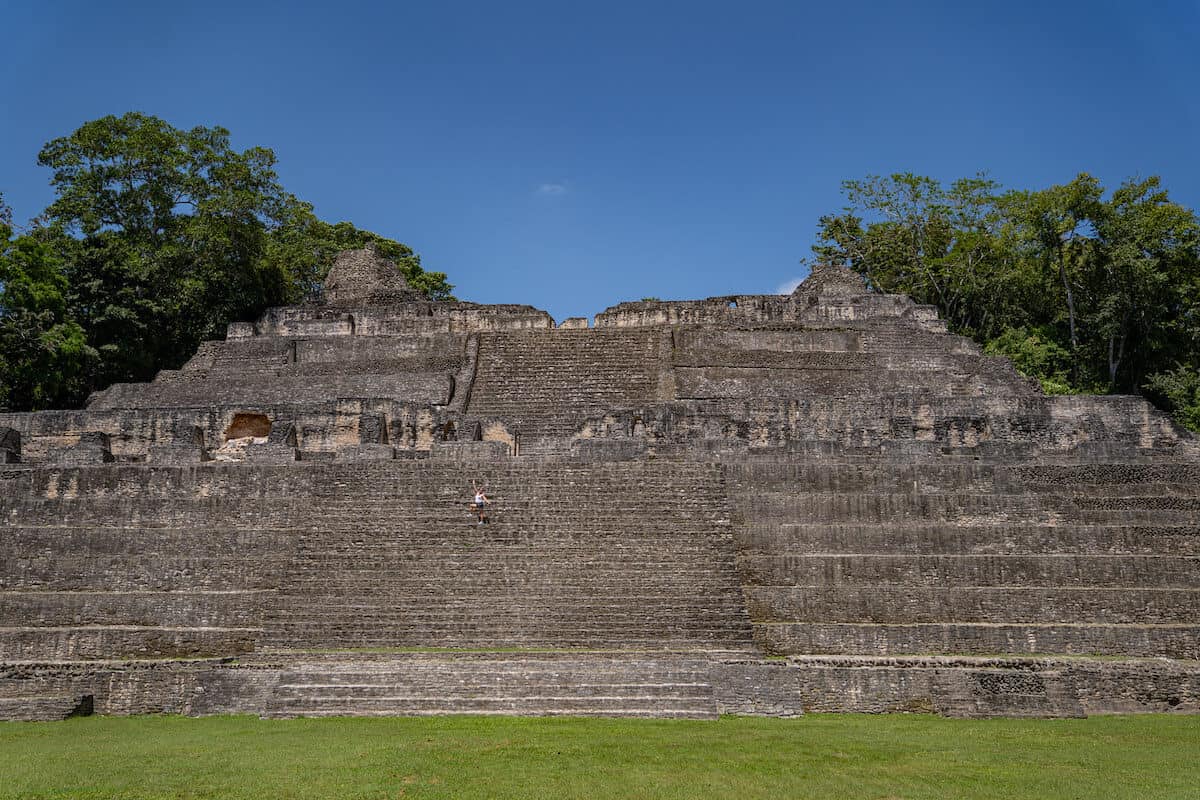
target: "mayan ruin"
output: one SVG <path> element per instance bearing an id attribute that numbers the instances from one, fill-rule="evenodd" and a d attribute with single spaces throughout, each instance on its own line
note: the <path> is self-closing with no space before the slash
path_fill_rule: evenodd
<path id="1" fill-rule="evenodd" d="M 558 322 L 532 306 L 429 301 L 406 285 L 394 266 L 369 248 L 339 255 L 319 302 L 270 310 L 146 384 L 117 384 L 92 396 L 85 410 L 0 414 L 0 719 L 60 719 L 75 713 L 246 713 L 268 716 L 483 714 L 711 717 L 726 714 L 794 716 L 808 712 L 928 712 L 961 717 L 1200 711 L 1200 445 L 1140 397 L 1046 395 L 1007 362 L 948 332 L 933 308 L 865 289 L 859 275 L 838 267 L 819 268 L 791 294 L 622 303 L 594 316 Z M 479 525 L 471 508 L 473 486 L 486 487 L 488 525 Z"/>

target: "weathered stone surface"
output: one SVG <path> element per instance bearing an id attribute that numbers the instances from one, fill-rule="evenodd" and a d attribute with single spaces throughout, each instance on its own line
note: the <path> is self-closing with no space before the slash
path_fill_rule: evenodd
<path id="1" fill-rule="evenodd" d="M 272 309 L 148 384 L 114 386 L 92 398 L 87 409 L 0 416 L 0 718 L 48 719 L 79 713 L 433 714 L 451 712 L 697 716 L 845 711 L 924 711 L 956 716 L 1074 716 L 1087 713 L 1200 710 L 1200 447 L 1139 397 L 1051 397 L 906 298 L 867 293 L 854 273 L 822 267 L 791 295 L 741 295 L 703 300 L 626 302 L 587 320 L 554 321 L 533 307 L 431 302 L 414 294 L 379 255 L 361 250 L 338 259 L 322 304 Z M 477 484 L 493 499 L 481 526 L 469 503 Z"/>
<path id="2" fill-rule="evenodd" d="M 796 302 L 817 303 L 823 298 L 837 297 L 842 298 L 852 298 L 866 293 L 866 287 L 861 276 L 845 267 L 826 265 L 814 265 L 811 275 L 793 290 L 792 297 Z"/>
<path id="3" fill-rule="evenodd" d="M 420 293 L 411 289 L 395 263 L 381 256 L 373 244 L 369 244 L 365 249 L 342 252 L 338 255 L 326 278 L 324 289 L 324 302 L 333 305 L 387 304 L 400 301 L 420 299 Z"/>

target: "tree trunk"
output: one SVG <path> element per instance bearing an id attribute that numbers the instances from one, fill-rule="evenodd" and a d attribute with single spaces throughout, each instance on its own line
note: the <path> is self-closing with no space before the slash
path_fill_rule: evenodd
<path id="1" fill-rule="evenodd" d="M 1115 378 L 1118 365 L 1118 360 L 1114 356 L 1115 335 L 1110 335 L 1109 339 L 1108 352 L 1109 385 L 1110 389 L 1115 386 Z"/>
<path id="2" fill-rule="evenodd" d="M 1064 287 L 1068 309 L 1072 361 L 1071 372 L 1072 385 L 1077 386 L 1078 380 L 1077 347 L 1077 339 L 1073 293 L 1067 275 L 1065 264 L 1065 252 L 1061 243 L 1058 247 L 1058 264 L 1061 280 Z"/>
<path id="3" fill-rule="evenodd" d="M 1128 320 L 1128 314 L 1122 322 L 1121 332 L 1114 356 L 1114 341 L 1118 338 L 1115 334 L 1110 336 L 1109 349 L 1109 361 L 1110 389 L 1116 389 L 1116 378 L 1119 367 L 1123 359 L 1125 345 L 1128 339 L 1128 335 L 1126 332 L 1126 327 Z"/>

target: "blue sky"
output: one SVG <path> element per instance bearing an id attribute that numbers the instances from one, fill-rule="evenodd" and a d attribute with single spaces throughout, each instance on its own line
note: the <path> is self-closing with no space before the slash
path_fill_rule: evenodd
<path id="1" fill-rule="evenodd" d="M 345 219 L 413 246 L 428 268 L 445 270 L 464 300 L 532 303 L 562 317 L 594 314 L 619 300 L 771 292 L 799 275 L 820 215 L 841 208 L 840 180 L 909 170 L 947 180 L 985 170 L 1006 186 L 1036 189 L 1090 171 L 1110 187 L 1131 176 L 1160 174 L 1176 200 L 1200 206 L 1200 80 L 1200 5 L 1195 2 L 820 3 L 684 2 L 201 3 L 1 1 L 0 190 L 22 220 L 39 212 L 51 199 L 48 171 L 35 164 L 41 144 L 99 116 L 140 109 L 180 126 L 221 125 L 231 130 L 236 146 L 271 146 L 283 184 L 331 221 Z"/>

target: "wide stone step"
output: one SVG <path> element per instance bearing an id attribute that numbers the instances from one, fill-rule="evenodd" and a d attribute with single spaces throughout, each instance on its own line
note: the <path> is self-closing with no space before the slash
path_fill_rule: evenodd
<path id="1" fill-rule="evenodd" d="M 326 631 L 290 630 L 273 632 L 260 641 L 261 648 L 273 650 L 304 649 L 395 649 L 408 648 L 485 649 L 489 648 L 560 649 L 614 649 L 623 647 L 672 649 L 703 648 L 727 649 L 752 644 L 750 631 L 678 631 L 662 628 L 656 630 L 618 629 L 565 631 L 561 632 L 507 630 L 497 634 L 494 630 L 401 632 L 394 635 L 378 631 L 357 636 L 338 630 Z M 232 652 L 214 650 L 214 654 L 236 654 Z M 48 657 L 37 653 L 31 653 L 29 657 Z"/>
<path id="2" fill-rule="evenodd" d="M 531 624 L 508 624 L 502 628 L 479 621 L 475 623 L 450 621 L 441 623 L 377 625 L 373 628 L 355 627 L 333 619 L 271 625 L 260 641 L 266 646 L 312 648 L 376 648 L 422 647 L 477 648 L 497 647 L 608 648 L 626 646 L 651 646 L 677 649 L 718 643 L 723 647 L 744 646 L 752 641 L 750 624 L 718 623 L 705 625 L 700 623 L 643 624 L 614 622 L 604 627 L 582 627 L 577 625 Z M 40 642 L 28 636 L 31 641 L 27 652 L 30 657 L 43 657 L 32 645 L 47 647 L 53 640 Z"/>
<path id="3" fill-rule="evenodd" d="M 1160 461 L 1150 464 L 1122 463 L 1044 464 L 1011 467 L 1003 471 L 1010 480 L 1033 489 L 1044 489 L 1050 491 L 1060 491 L 1064 485 L 1083 486 L 1103 486 L 1113 490 L 1131 491 L 1137 486 L 1166 484 L 1195 493 L 1200 487 L 1200 465 L 1191 460 L 1174 463 Z"/>
<path id="4" fill-rule="evenodd" d="M 21 526 L 7 527 L 0 543 L 0 558 L 40 556 L 54 556 L 73 552 L 138 554 L 151 553 L 187 556 L 217 556 L 234 553 L 248 557 L 274 555 L 295 539 L 288 528 L 264 530 L 252 528 L 217 528 L 213 527 L 180 529 L 160 528 L 106 527 L 81 519 L 78 527 L 66 527 L 61 525 L 37 527 Z"/>
<path id="5" fill-rule="evenodd" d="M 853 554 L 788 555 L 753 555 L 739 558 L 739 573 L 747 586 L 882 585 L 919 586 L 1056 586 L 1200 588 L 1200 558 L 1169 556 L 1052 555 L 948 555 L 924 556 Z"/>
<path id="6" fill-rule="evenodd" d="M 935 707 L 942 716 L 965 718 L 1005 717 L 1012 718 L 1084 717 L 1083 707 L 1068 671 L 1045 670 L 1037 672 L 1006 669 L 966 671 L 961 669 L 941 671 L 934 680 L 936 692 L 934 702 Z"/>
<path id="7" fill-rule="evenodd" d="M 947 622 L 943 623 L 892 625 L 857 623 L 780 623 L 755 625 L 755 638 L 766 652 L 779 655 L 816 653 L 858 655 L 978 654 L 983 655 L 1018 654 L 1150 657 L 1200 659 L 1200 625 L 1008 624 Z"/>
<path id="8" fill-rule="evenodd" d="M 605 656 L 586 661 L 587 653 L 548 653 L 546 658 L 481 659 L 476 662 L 449 654 L 441 661 L 432 654 L 415 654 L 411 660 L 401 660 L 400 655 L 380 654 L 378 662 L 348 660 L 338 663 L 301 664 L 284 668 L 279 677 L 279 687 L 391 687 L 403 683 L 425 687 L 452 686 L 464 690 L 486 687 L 538 687 L 558 683 L 590 688 L 613 686 L 643 688 L 647 686 L 669 685 L 672 690 L 691 692 L 693 687 L 708 686 L 702 672 L 710 666 L 705 660 L 673 662 L 634 651 L 624 658 Z"/>
<path id="9" fill-rule="evenodd" d="M 652 682 L 589 682 L 585 675 L 579 681 L 570 683 L 571 695 L 564 698 L 562 680 L 527 681 L 523 683 L 449 682 L 434 686 L 398 686 L 385 682 L 353 683 L 302 683 L 291 681 L 279 684 L 275 690 L 276 699 L 281 702 L 296 700 L 307 704 L 348 702 L 363 703 L 374 701 L 381 703 L 400 700 L 446 701 L 453 699 L 477 699 L 480 693 L 489 694 L 492 702 L 509 700 L 526 701 L 553 700 L 586 704 L 624 699 L 648 699 L 652 697 L 665 702 L 693 701 L 697 698 L 710 699 L 712 694 L 711 686 L 706 683 Z"/>
<path id="10" fill-rule="evenodd" d="M 679 592 L 689 592 L 706 586 L 715 591 L 732 591 L 736 585 L 734 570 L 681 570 L 674 574 L 651 571 L 646 572 L 592 569 L 569 569 L 565 564 L 560 568 L 550 565 L 527 569 L 522 568 L 464 571 L 458 574 L 430 575 L 427 571 L 390 569 L 384 562 L 380 567 L 381 577 L 373 579 L 370 571 L 353 572 L 346 570 L 323 576 L 320 569 L 307 570 L 297 569 L 279 585 L 282 594 L 329 596 L 349 591 L 362 592 L 373 599 L 385 594 L 406 595 L 425 593 L 429 595 L 456 595 L 465 589 L 473 593 L 505 595 L 528 592 L 533 595 L 552 593 L 560 586 L 566 586 L 570 592 L 580 592 L 588 596 L 608 592 L 615 597 L 653 594 L 681 596 Z"/>
<path id="11" fill-rule="evenodd" d="M 545 613 L 568 611 L 580 614 L 605 616 L 628 613 L 628 609 L 641 609 L 645 612 L 672 612 L 702 614 L 716 614 L 742 607 L 736 587 L 728 587 L 719 593 L 702 598 L 689 598 L 649 594 L 612 596 L 589 593 L 570 594 L 549 592 L 540 595 L 521 592 L 498 594 L 473 593 L 462 597 L 431 597 L 427 594 L 362 596 L 348 596 L 341 594 L 320 595 L 310 598 L 312 603 L 305 608 L 296 607 L 296 601 L 305 595 L 282 595 L 263 601 L 279 608 L 274 613 L 283 616 L 309 614 L 309 609 L 323 613 L 381 614 L 398 616 L 455 614 L 470 609 L 484 609 L 491 613 L 526 613 L 531 609 L 540 609 Z"/>
<path id="12" fill-rule="evenodd" d="M 117 555 L 113 556 L 71 556 L 0 560 L 0 590 L 81 591 L 195 591 L 199 590 L 226 591 L 252 589 L 274 589 L 279 579 L 272 575 L 260 560 L 231 557 L 219 558 L 196 558 Z"/>
<path id="13" fill-rule="evenodd" d="M 448 666 L 446 662 L 418 661 L 397 665 L 384 662 L 376 665 L 351 664 L 287 668 L 280 674 L 279 690 L 309 691 L 320 688 L 345 694 L 361 689 L 365 691 L 390 690 L 401 684 L 438 690 L 427 694 L 435 695 L 448 687 L 458 691 L 475 691 L 481 687 L 492 690 L 540 689 L 549 685 L 568 684 L 583 693 L 597 690 L 641 692 L 650 687 L 662 687 L 658 691 L 693 695 L 708 688 L 708 681 L 699 679 L 707 664 L 669 665 L 661 661 L 652 661 L 633 655 L 625 662 L 613 659 L 594 663 L 584 663 L 567 659 L 540 661 L 536 660 L 494 661 L 467 668 L 458 663 Z"/>
<path id="14" fill-rule="evenodd" d="M 580 717 L 620 717 L 658 719 L 691 719 L 714 720 L 719 716 L 716 711 L 701 707 L 677 710 L 660 710 L 653 702 L 644 707 L 631 707 L 627 705 L 599 710 L 589 710 L 543 705 L 531 708 L 481 708 L 475 709 L 456 706 L 451 709 L 398 708 L 364 710 L 356 708 L 352 709 L 322 710 L 299 709 L 275 711 L 262 715 L 269 718 L 308 717 L 340 717 L 345 716 L 366 717 L 421 716 L 439 716 L 475 713 L 499 716 Z"/>
<path id="15" fill-rule="evenodd" d="M 1178 527 L 1194 527 L 1200 524 L 1200 512 L 1188 509 L 1162 508 L 1081 508 L 1070 513 L 1068 521 L 1089 524 L 1116 526 L 1122 525 L 1138 527 L 1156 525 Z"/>
<path id="16" fill-rule="evenodd" d="M 256 525 L 286 528 L 295 533 L 346 530 L 348 519 L 357 520 L 362 530 L 379 535 L 416 535 L 458 529 L 476 522 L 474 511 L 465 501 L 425 513 L 416 509 L 397 511 L 390 508 L 359 507 L 347 503 L 344 509 L 325 508 L 308 511 L 284 509 L 268 511 L 256 515 L 233 509 L 227 514 L 222 510 L 186 508 L 186 503 L 168 510 L 157 508 L 136 520 L 149 527 L 184 530 L 192 524 L 202 525 L 216 518 L 228 525 L 244 524 L 252 530 Z M 485 510 L 491 522 L 517 531 L 572 532 L 578 536 L 586 534 L 614 534 L 624 529 L 630 538 L 649 535 L 703 536 L 715 533 L 713 526 L 729 525 L 729 514 L 718 507 L 687 502 L 636 506 L 610 506 L 592 511 L 565 500 L 536 509 L 513 508 L 496 501 Z M 47 523 L 59 519 L 56 512 L 44 514 Z M 35 525 L 39 514 L 25 520 Z M 264 542 L 252 549 L 264 550 L 268 544 Z"/>
<path id="17" fill-rule="evenodd" d="M 1043 587 L 901 586 L 815 586 L 807 587 L 747 587 L 745 591 L 750 617 L 757 622 L 817 622 L 929 623 L 944 622 L 1047 623 L 1163 624 L 1192 622 L 1200 618 L 1200 589 L 1182 589 Z"/>
<path id="18" fill-rule="evenodd" d="M 558 715 L 666 716 L 715 718 L 717 710 L 710 679 L 711 661 L 703 656 L 610 651 L 605 653 L 421 653 L 357 657 L 350 654 L 331 655 L 284 669 L 268 707 L 271 716 L 377 715 L 410 715 L 463 713 Z"/>
<path id="19" fill-rule="evenodd" d="M 291 616 L 268 614 L 268 624 L 273 630 L 296 629 L 334 630 L 346 635 L 356 632 L 372 635 L 404 630 L 422 630 L 477 631 L 494 625 L 497 637 L 513 631 L 536 630 L 546 632 L 597 631 L 611 625 L 613 638 L 641 629 L 657 631 L 660 635 L 669 633 L 672 625 L 679 634 L 685 631 L 739 629 L 746 624 L 747 617 L 736 609 L 725 613 L 697 612 L 676 614 L 674 619 L 646 622 L 647 616 L 638 617 L 632 606 L 626 614 L 589 615 L 586 609 L 572 609 L 566 613 L 529 608 L 522 614 L 520 609 L 508 612 L 489 612 L 485 606 L 456 613 L 435 613 L 393 614 L 344 612 L 322 614 L 320 608 Z"/>
<path id="20" fill-rule="evenodd" d="M 1162 659 L 1059 657 L 904 656 L 805 655 L 788 657 L 787 665 L 794 670 L 808 711 L 839 712 L 939 711 L 959 715 L 970 697 L 987 701 L 970 703 L 981 716 L 1030 715 L 1003 708 L 1007 695 L 1046 697 L 1048 716 L 1062 716 L 1072 705 L 1088 714 L 1167 712 L 1196 713 L 1200 708 L 1192 688 L 1200 683 L 1200 663 Z"/>
<path id="21" fill-rule="evenodd" d="M 254 650 L 263 632 L 262 628 L 143 627 L 135 626 L 81 626 L 27 627 L 0 627 L 0 660 L 103 659 L 107 658 L 144 657 L 188 658 L 246 653 Z"/>
<path id="22" fill-rule="evenodd" d="M 579 713 L 624 716 L 632 709 L 649 716 L 663 716 L 673 712 L 675 716 L 716 717 L 710 697 L 673 697 L 655 693 L 640 695 L 633 694 L 572 696 L 566 695 L 475 697 L 436 697 L 402 694 L 355 697 L 303 696 L 292 698 L 280 696 L 270 710 L 271 715 L 313 716 L 318 714 L 363 716 L 373 711 L 397 715 L 450 714 L 487 714 L 506 713 L 535 716 Z"/>
<path id="23" fill-rule="evenodd" d="M 282 602 L 293 601 L 293 607 L 283 606 L 271 612 L 271 619 L 280 621 L 340 616 L 355 616 L 372 621 L 410 621 L 414 623 L 469 618 L 522 621 L 550 619 L 567 620 L 626 621 L 640 613 L 644 619 L 655 615 L 674 615 L 688 619 L 704 618 L 714 624 L 726 619 L 745 619 L 744 612 L 734 596 L 730 595 L 718 601 L 692 604 L 681 602 L 646 603 L 635 600 L 622 600 L 605 605 L 602 601 L 586 601 L 532 602 L 517 596 L 484 598 L 469 596 L 450 601 L 452 607 L 446 608 L 440 603 L 427 601 L 404 604 L 391 602 L 385 597 L 356 599 L 353 604 L 337 602 L 337 598 L 318 598 L 309 608 L 295 609 L 294 603 L 299 597 L 282 596 Z"/>
<path id="24" fill-rule="evenodd" d="M 745 521 L 770 520 L 780 524 L 792 523 L 855 524 L 877 523 L 909 525 L 940 521 L 966 526 L 993 524 L 1052 526 L 1060 525 L 1200 526 L 1200 514 L 1189 498 L 1142 497 L 1136 498 L 1072 498 L 1059 495 L 935 495 L 865 494 L 852 495 L 830 494 L 818 495 L 756 494 L 734 503 L 735 513 Z"/>
<path id="25" fill-rule="evenodd" d="M 80 698 L 69 695 L 54 695 L 50 696 L 0 697 L 0 721 L 54 721 L 66 719 L 77 707 Z"/>
<path id="26" fill-rule="evenodd" d="M 620 646 L 626 641 L 665 647 L 689 647 L 696 642 L 724 641 L 730 648 L 749 642 L 750 624 L 734 619 L 714 622 L 677 620 L 643 622 L 633 618 L 588 626 L 573 620 L 536 620 L 518 624 L 510 621 L 501 629 L 484 617 L 465 617 L 436 622 L 408 621 L 399 620 L 385 627 L 378 625 L 356 625 L 353 619 L 311 617 L 277 621 L 268 619 L 263 639 L 275 645 L 294 639 L 294 647 L 314 647 L 313 642 L 344 642 L 349 646 L 361 646 L 368 641 L 384 647 L 424 646 L 479 647 L 531 644 L 590 648 Z M 40 644 L 39 637 L 52 641 L 51 636 L 61 636 L 62 629 L 35 628 L 22 631 L 26 640 Z M 232 631 L 220 640 L 215 634 L 207 638 L 227 642 L 239 631 Z M 90 631 L 82 631 L 74 638 L 79 639 Z M 128 633 L 130 639 L 138 635 L 137 631 Z M 152 638 L 146 632 L 141 638 Z"/>
<path id="27" fill-rule="evenodd" d="M 218 592 L 0 592 L 0 620 L 20 621 L 23 626 L 118 625 L 183 627 L 191 626 L 232 628 L 261 627 L 261 611 L 264 606 L 273 603 L 274 592 L 269 590 Z"/>
<path id="28" fill-rule="evenodd" d="M 564 460 L 536 461 L 511 460 L 467 465 L 434 461 L 389 460 L 385 461 L 318 463 L 297 462 L 285 465 L 215 462 L 185 466 L 118 464 L 37 468 L 21 473 L 27 487 L 29 479 L 50 499 L 71 500 L 90 495 L 127 496 L 149 493 L 159 497 L 178 492 L 206 493 L 208 498 L 218 501 L 226 489 L 240 489 L 244 495 L 256 497 L 287 497 L 295 488 L 308 488 L 334 495 L 334 488 L 369 497 L 381 489 L 409 489 L 441 491 L 453 487 L 470 487 L 472 481 L 481 480 L 499 486 L 560 488 L 573 482 L 596 485 L 637 476 L 651 485 L 667 485 L 678 477 L 720 476 L 720 468 L 712 464 L 677 462 L 665 463 L 631 462 L 584 463 Z"/>
<path id="29" fill-rule="evenodd" d="M 981 524 L 975 525 L 888 523 L 876 524 L 836 523 L 827 524 L 785 523 L 751 525 L 737 536 L 743 552 L 812 554 L 858 552 L 877 554 L 949 555 L 1004 554 L 1059 554 L 1200 555 L 1200 526 L 1115 526 L 1068 524 Z"/>
<path id="30" fill-rule="evenodd" d="M 573 513 L 581 519 L 614 517 L 626 512 L 669 508 L 716 509 L 723 507 L 722 498 L 715 494 L 678 491 L 632 494 L 629 486 L 615 485 L 603 491 L 574 491 L 560 487 L 556 493 L 541 492 L 522 495 L 489 491 L 489 497 L 495 506 L 529 514 L 545 511 Z M 162 501 L 147 497 L 125 499 L 97 498 L 92 503 L 75 498 L 27 501 L 23 510 L 31 514 L 84 508 L 92 513 L 119 508 L 125 513 L 100 519 L 131 519 L 131 525 L 149 525 L 140 518 L 158 509 L 170 520 L 172 514 L 201 511 L 218 512 L 225 510 L 256 514 L 262 528 L 288 527 L 271 524 L 276 508 L 258 508 L 246 504 L 270 499 L 245 497 L 232 494 L 216 501 L 182 493 L 168 499 L 179 508 L 161 509 Z M 446 517 L 470 504 L 472 497 L 469 487 L 444 497 L 417 496 L 410 490 L 398 489 L 395 494 L 356 498 L 347 494 L 326 498 L 315 495 L 300 487 L 295 491 L 306 493 L 300 498 L 280 499 L 278 511 L 284 515 L 293 510 L 326 515 L 348 508 L 411 519 L 422 518 L 430 514 Z M 47 524 L 60 526 L 63 520 L 56 518 Z M 38 524 L 21 517 L 24 525 Z"/>

